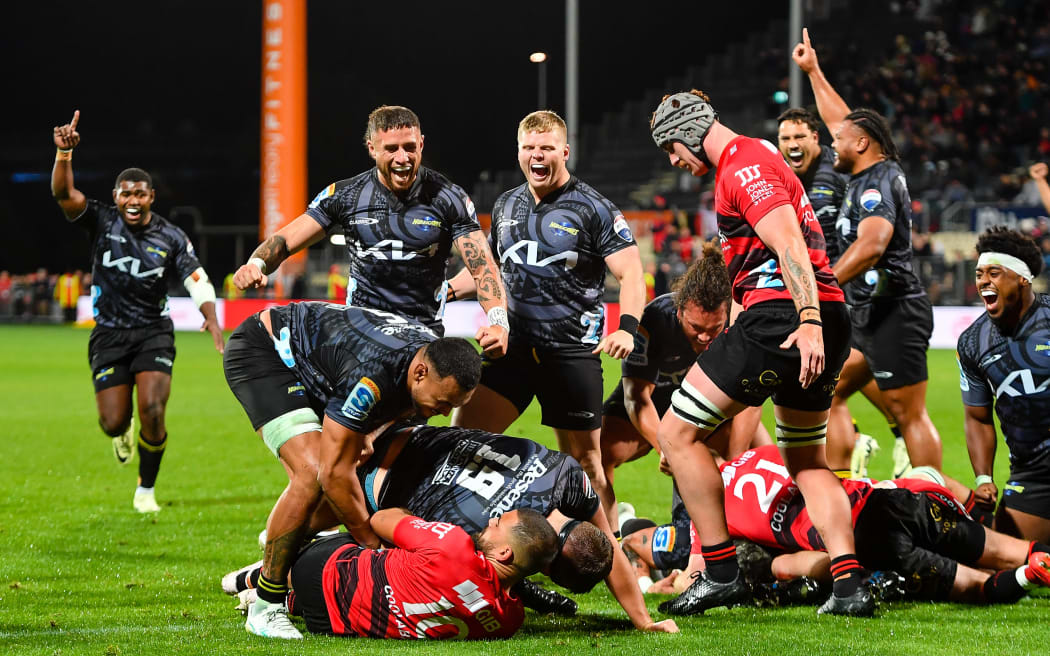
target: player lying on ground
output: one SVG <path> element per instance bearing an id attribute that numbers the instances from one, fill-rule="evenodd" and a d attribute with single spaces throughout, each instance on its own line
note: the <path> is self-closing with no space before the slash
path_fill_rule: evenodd
<path id="1" fill-rule="evenodd" d="M 843 481 L 851 502 L 859 561 L 868 570 L 893 570 L 905 576 L 907 593 L 916 598 L 974 603 L 1011 603 L 1023 597 L 1026 590 L 1036 585 L 1050 586 L 1050 547 L 1040 542 L 1027 542 L 990 530 L 970 518 L 947 488 L 921 479 L 901 479 L 875 484 L 869 481 Z M 720 466 L 726 491 L 726 514 L 731 535 L 783 553 L 773 561 L 773 574 L 780 579 L 808 576 L 829 581 L 829 558 L 817 531 L 813 527 L 803 498 L 784 466 L 776 449 L 762 446 Z M 625 542 L 641 552 L 641 540 L 632 535 Z M 686 576 L 702 566 L 698 559 L 692 558 Z"/>
<path id="2" fill-rule="evenodd" d="M 377 550 L 360 547 L 347 532 L 315 540 L 301 552 L 290 573 L 289 608 L 294 615 L 301 615 L 309 632 L 347 636 L 407 639 L 474 639 L 510 637 L 519 629 L 525 616 L 521 602 L 509 594 L 510 587 L 525 577 L 538 571 L 555 557 L 557 537 L 553 529 L 540 513 L 527 509 L 511 511 L 493 519 L 473 537 L 450 523 L 424 521 L 399 509 L 386 509 L 371 516 L 372 529 L 393 548 Z"/>
<path id="3" fill-rule="evenodd" d="M 493 517 L 517 508 L 531 508 L 546 516 L 559 537 L 559 554 L 547 570 L 553 581 L 574 591 L 588 591 L 603 578 L 637 629 L 677 633 L 677 626 L 671 619 L 653 623 L 626 558 L 617 546 L 598 499 L 579 463 L 572 457 L 525 439 L 458 427 L 397 426 L 375 439 L 375 454 L 356 470 L 370 510 L 399 507 L 428 520 L 450 522 L 470 532 L 482 530 Z M 255 575 L 248 567 L 237 575 L 224 577 L 223 588 L 232 595 Z M 316 515 L 312 530 L 319 530 L 332 524 Z"/>

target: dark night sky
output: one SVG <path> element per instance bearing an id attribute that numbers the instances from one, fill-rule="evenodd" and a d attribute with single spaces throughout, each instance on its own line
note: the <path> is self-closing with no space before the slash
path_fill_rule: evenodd
<path id="1" fill-rule="evenodd" d="M 117 171 L 131 165 L 162 172 L 155 207 L 162 215 L 175 205 L 197 205 L 211 224 L 251 224 L 257 222 L 261 2 L 257 0 L 194 0 L 132 3 L 45 0 L 20 4 L 0 25 L 6 96 L 0 163 L 0 229 L 15 237 L 0 245 L 0 267 L 22 272 L 40 264 L 56 269 L 70 261 L 87 266 L 87 242 L 78 229 L 65 225 L 49 194 L 48 181 L 52 159 L 51 127 L 69 120 L 74 108 L 80 108 L 82 141 L 73 163 L 79 187 L 91 196 L 107 195 Z M 562 2 L 526 3 L 494 1 L 370 3 L 328 0 L 310 0 L 308 12 L 308 73 L 309 193 L 372 165 L 360 141 L 368 111 L 382 103 L 407 105 L 419 113 L 427 139 L 424 161 L 470 190 L 480 171 L 514 168 L 516 122 L 536 105 L 537 69 L 526 57 L 534 50 L 548 51 L 548 105 L 564 110 L 564 7 Z M 729 17 L 730 10 L 712 3 L 651 0 L 643 2 L 580 1 L 581 126 L 699 62 L 731 36 Z M 700 45 L 697 35 L 713 31 L 719 40 Z"/>

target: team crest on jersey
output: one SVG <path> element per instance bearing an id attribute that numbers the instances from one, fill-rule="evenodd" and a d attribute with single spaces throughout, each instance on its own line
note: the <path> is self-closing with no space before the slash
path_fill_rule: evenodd
<path id="1" fill-rule="evenodd" d="M 309 205 L 309 208 L 313 208 L 318 206 L 323 200 L 333 195 L 335 187 L 335 183 L 329 185 L 317 195 Z"/>
<path id="2" fill-rule="evenodd" d="M 868 211 L 874 210 L 882 201 L 882 194 L 876 189 L 867 189 L 860 195 L 860 203 L 863 208 Z"/>
<path id="3" fill-rule="evenodd" d="M 474 204 L 470 198 L 466 197 L 465 209 L 467 214 L 473 221 L 477 222 L 476 209 Z"/>
<path id="4" fill-rule="evenodd" d="M 614 219 L 613 228 L 617 235 L 626 241 L 633 241 L 633 236 L 628 223 L 622 214 L 616 216 Z"/>
<path id="5" fill-rule="evenodd" d="M 364 420 L 375 406 L 381 396 L 378 385 L 366 376 L 358 381 L 349 394 L 341 409 L 344 415 L 357 420 Z"/>
<path id="6" fill-rule="evenodd" d="M 676 528 L 672 525 L 664 525 L 655 529 L 652 540 L 652 552 L 669 552 L 673 550 L 676 539 Z"/>

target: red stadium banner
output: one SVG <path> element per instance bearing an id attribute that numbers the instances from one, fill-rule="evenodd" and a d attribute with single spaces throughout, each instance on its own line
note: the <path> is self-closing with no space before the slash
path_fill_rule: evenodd
<path id="1" fill-rule="evenodd" d="M 260 183 L 260 240 L 264 240 L 302 213 L 307 199 L 306 176 L 306 0 L 263 0 L 262 47 L 261 148 Z M 286 260 L 284 272 L 301 271 L 305 266 L 306 249 Z"/>

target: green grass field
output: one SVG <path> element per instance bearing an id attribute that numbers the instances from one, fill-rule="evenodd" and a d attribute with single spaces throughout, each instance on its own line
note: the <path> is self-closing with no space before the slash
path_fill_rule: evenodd
<path id="1" fill-rule="evenodd" d="M 391 653 L 442 654 L 672 653 L 765 654 L 1045 654 L 1050 640 L 1050 596 L 1027 599 L 1014 606 L 981 608 L 949 604 L 901 603 L 885 606 L 876 620 L 817 618 L 814 608 L 715 610 L 702 617 L 679 619 L 680 636 L 636 633 L 604 587 L 578 598 L 581 610 L 575 619 L 556 619 L 530 614 L 519 636 L 503 643 L 389 643 L 310 636 L 299 644 L 270 641 L 247 634 L 231 600 L 218 587 L 223 573 L 261 557 L 255 539 L 286 479 L 283 471 L 255 435 L 224 381 L 220 359 L 206 335 L 180 333 L 177 337 L 178 356 L 168 412 L 169 446 L 158 483 L 157 497 L 164 510 L 156 516 L 139 516 L 131 507 L 137 467 L 119 468 L 111 456 L 109 442 L 98 428 L 86 354 L 88 331 L 68 328 L 0 326 L 0 416 L 3 420 L 0 471 L 0 654 L 258 654 Z M 963 440 L 962 413 L 953 352 L 930 352 L 929 410 L 943 437 L 945 471 L 965 482 L 972 480 Z M 669 518 L 670 483 L 651 456 L 622 468 L 615 481 L 619 497 L 660 522 Z M 875 477 L 889 474 L 893 438 L 872 409 L 860 398 L 853 409 L 863 430 L 877 435 L 883 447 L 870 469 Z M 508 432 L 552 444 L 551 431 L 540 426 L 534 406 Z M 606 387 L 614 386 L 619 368 L 606 362 Z M 1005 450 L 999 450 L 997 481 L 1005 476 Z M 649 608 L 659 618 L 656 607 L 663 598 L 651 598 Z"/>

